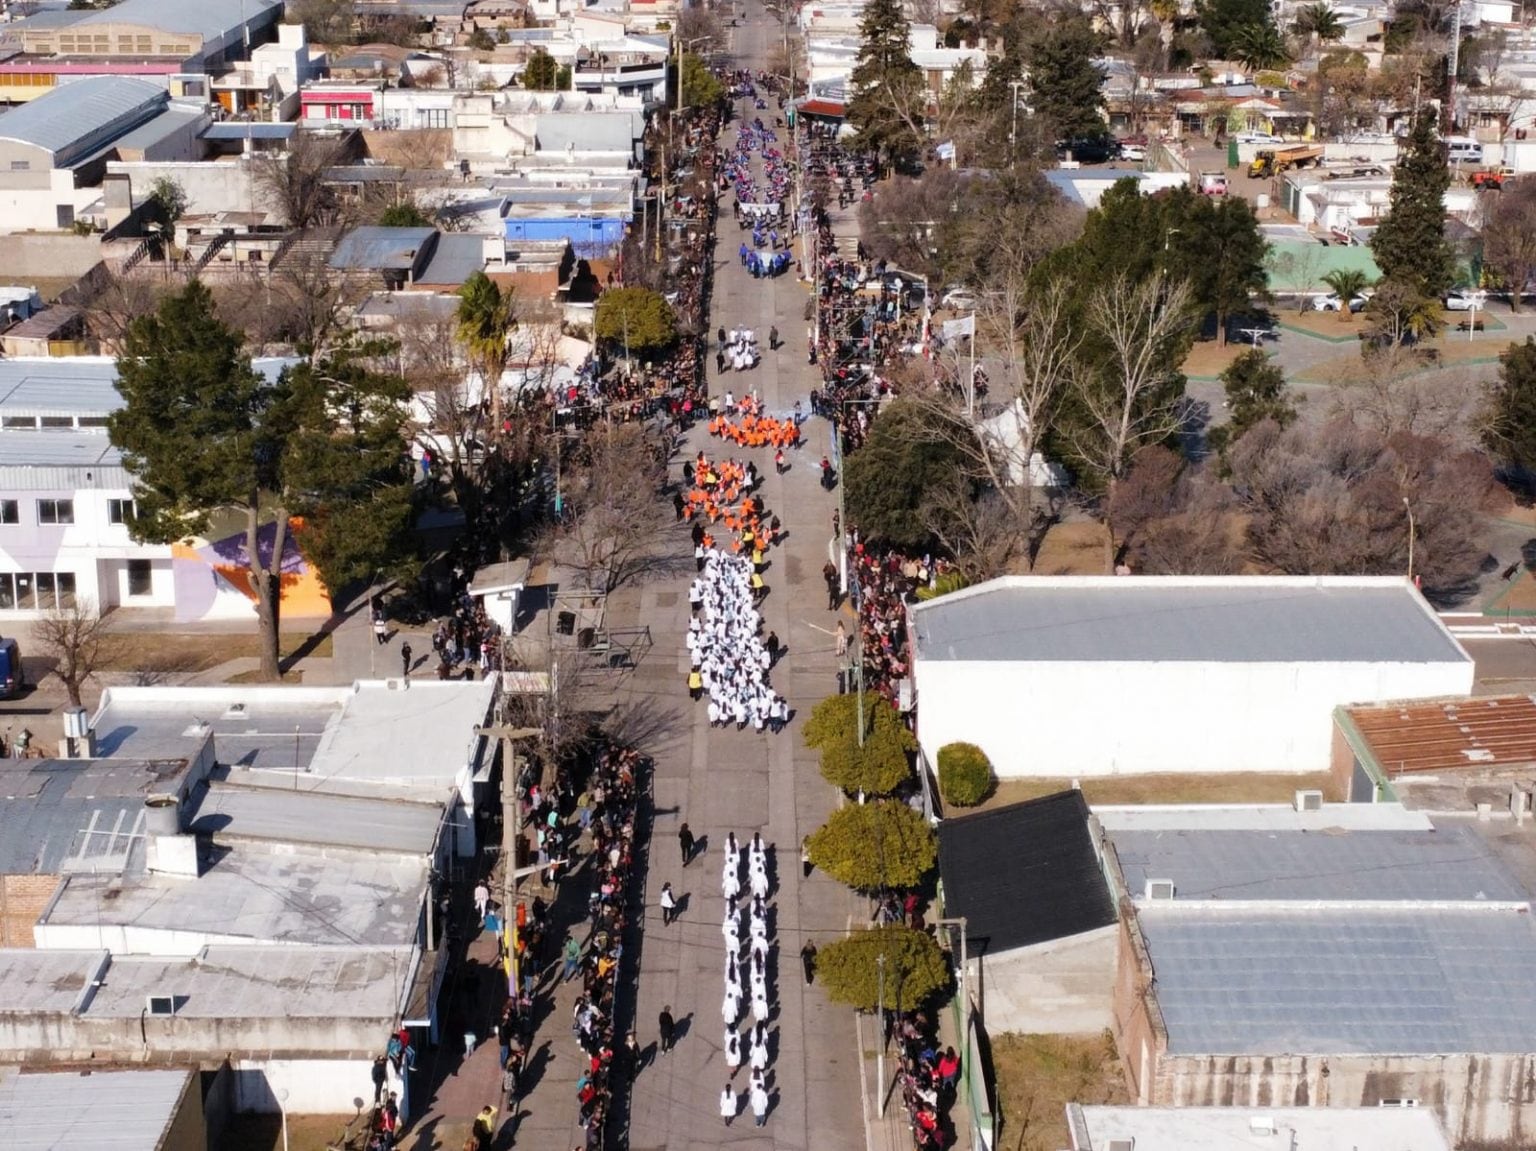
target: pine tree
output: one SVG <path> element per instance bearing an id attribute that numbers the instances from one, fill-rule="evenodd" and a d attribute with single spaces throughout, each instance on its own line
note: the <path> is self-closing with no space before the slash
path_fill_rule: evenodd
<path id="1" fill-rule="evenodd" d="M 1108 127 L 1102 115 L 1104 71 L 1094 62 L 1103 50 L 1103 40 L 1085 15 L 1074 13 L 1060 17 L 1029 46 L 1028 65 L 1031 108 L 1055 140 L 1098 140 L 1108 135 Z"/>
<path id="2" fill-rule="evenodd" d="M 1524 343 L 1511 345 L 1500 358 L 1499 377 L 1490 394 L 1490 417 L 1483 435 L 1484 445 L 1516 472 L 1526 477 L 1536 474 L 1536 341 L 1529 336 Z"/>
<path id="3" fill-rule="evenodd" d="M 923 75 L 910 56 L 910 28 L 901 0 L 870 0 L 864 7 L 860 23 L 861 47 L 850 79 L 854 94 L 848 108 L 848 120 L 859 130 L 860 141 L 891 156 L 915 150 L 920 142 L 913 133 L 908 118 L 896 113 L 898 108 L 906 109 L 923 85 Z"/>
<path id="4" fill-rule="evenodd" d="M 1265 260 L 1268 249 L 1249 201 L 1239 196 L 1214 197 L 1195 196 L 1187 199 L 1189 209 L 1180 226 L 1176 264 L 1185 270 L 1198 304 L 1217 319 L 1217 344 L 1225 346 L 1229 318 L 1250 313 L 1255 300 L 1268 296 Z"/>
<path id="5" fill-rule="evenodd" d="M 1394 171 L 1389 211 L 1371 238 L 1371 247 L 1385 279 L 1411 286 L 1423 296 L 1439 298 L 1454 283 L 1454 255 L 1445 237 L 1444 197 L 1451 181 L 1443 143 L 1436 133 L 1434 112 L 1426 107 L 1416 118 L 1407 146 Z"/>

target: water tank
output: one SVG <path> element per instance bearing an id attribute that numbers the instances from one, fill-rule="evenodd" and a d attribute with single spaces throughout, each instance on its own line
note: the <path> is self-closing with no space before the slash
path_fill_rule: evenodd
<path id="1" fill-rule="evenodd" d="M 82 706 L 72 706 L 65 709 L 63 713 L 64 734 L 66 739 L 83 739 L 89 731 L 88 714 Z"/>
<path id="2" fill-rule="evenodd" d="M 146 816 L 146 831 L 150 836 L 165 835 L 177 835 L 181 832 L 179 801 L 174 795 L 154 795 L 146 798 L 145 802 Z"/>
<path id="3" fill-rule="evenodd" d="M 1270 204 L 1270 197 L 1268 193 L 1258 193 L 1255 199 L 1256 209 L 1261 212 L 1269 208 Z"/>

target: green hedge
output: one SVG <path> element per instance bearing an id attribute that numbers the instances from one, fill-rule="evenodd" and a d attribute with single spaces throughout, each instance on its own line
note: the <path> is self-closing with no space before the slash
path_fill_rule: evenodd
<path id="1" fill-rule="evenodd" d="M 938 753 L 938 778 L 941 795 L 946 803 L 962 807 L 970 807 L 979 804 L 990 793 L 993 783 L 992 766 L 984 751 L 974 744 L 963 742 L 955 742 L 943 746 Z"/>

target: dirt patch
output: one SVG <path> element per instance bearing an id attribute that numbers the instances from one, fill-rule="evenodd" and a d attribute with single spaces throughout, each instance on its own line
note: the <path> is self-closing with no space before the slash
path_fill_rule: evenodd
<path id="1" fill-rule="evenodd" d="M 1322 790 L 1329 801 L 1337 800 L 1328 772 L 1304 774 L 1239 773 L 1218 775 L 1187 773 L 1128 775 L 1079 781 L 1089 805 L 1198 804 L 1240 804 L 1291 803 L 1297 790 Z M 1000 781 L 993 794 L 977 810 L 987 810 L 1046 796 L 1072 787 L 1072 779 L 1065 777 L 1034 777 Z"/>
<path id="2" fill-rule="evenodd" d="M 992 1038 L 992 1052 L 1002 1124 L 997 1145 L 1015 1151 L 1056 1151 L 1070 1145 L 1064 1110 L 1068 1102 L 1107 1105 L 1130 1103 L 1125 1080 L 1112 1038 L 1107 1032 L 1096 1036 L 1002 1034 Z"/>
<path id="3" fill-rule="evenodd" d="M 1105 575 L 1104 532 L 1103 525 L 1092 521 L 1073 521 L 1054 525 L 1047 531 L 1034 567 L 1034 575 Z"/>
<path id="4" fill-rule="evenodd" d="M 208 670 L 232 659 L 259 656 L 259 638 L 253 633 L 217 634 L 200 633 L 115 632 L 112 657 L 101 670 L 169 674 L 182 673 L 193 674 Z M 302 650 L 305 656 L 330 657 L 333 653 L 333 637 L 329 634 L 316 636 L 294 633 L 280 636 L 280 653 L 286 660 Z"/>
<path id="5" fill-rule="evenodd" d="M 1250 347 L 1244 342 L 1230 342 L 1222 348 L 1213 340 L 1194 344 L 1181 369 L 1187 376 L 1199 378 L 1216 378 L 1240 355 Z"/>
<path id="6" fill-rule="evenodd" d="M 363 1120 L 354 1121 L 352 1115 L 306 1115 L 290 1114 L 287 1119 L 287 1151 L 327 1151 L 328 1146 L 343 1147 L 342 1137 L 350 1122 L 354 1131 L 362 1131 Z M 219 1151 L 281 1151 L 284 1146 L 282 1121 L 279 1115 L 251 1114 L 235 1115 L 218 1141 Z M 355 1137 L 347 1146 L 352 1149 L 361 1148 L 363 1140 Z"/>
<path id="7" fill-rule="evenodd" d="M 1324 312 L 1309 310 L 1302 313 L 1291 311 L 1277 317 L 1279 323 L 1285 327 L 1328 340 L 1353 339 L 1364 324 L 1360 313 L 1350 313 L 1346 317 L 1337 312 Z"/>

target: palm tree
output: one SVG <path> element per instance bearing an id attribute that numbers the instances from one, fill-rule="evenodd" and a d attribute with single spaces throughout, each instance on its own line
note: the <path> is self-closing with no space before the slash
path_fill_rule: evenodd
<path id="1" fill-rule="evenodd" d="M 510 289 L 505 293 L 482 271 L 477 271 L 461 286 L 457 311 L 457 336 L 480 375 L 491 400 L 491 436 L 498 439 L 502 433 L 501 378 L 508 360 L 508 338 L 517 325 L 513 294 Z"/>
<path id="2" fill-rule="evenodd" d="M 1319 44 L 1342 39 L 1344 32 L 1343 24 L 1337 13 L 1325 1 L 1307 5 L 1299 9 L 1292 25 L 1292 31 L 1303 38 L 1304 46 L 1309 46 L 1314 38 Z"/>
<path id="3" fill-rule="evenodd" d="M 1274 25 L 1266 21 L 1245 26 L 1239 29 L 1235 38 L 1236 60 L 1251 71 L 1258 71 L 1277 68 L 1289 62 L 1290 58 L 1282 35 Z"/>
<path id="4" fill-rule="evenodd" d="M 1341 321 L 1348 322 L 1351 315 L 1349 303 L 1363 292 L 1369 283 L 1369 276 L 1359 269 L 1339 269 L 1322 276 L 1320 280 L 1331 289 L 1340 301 L 1339 313 Z"/>

